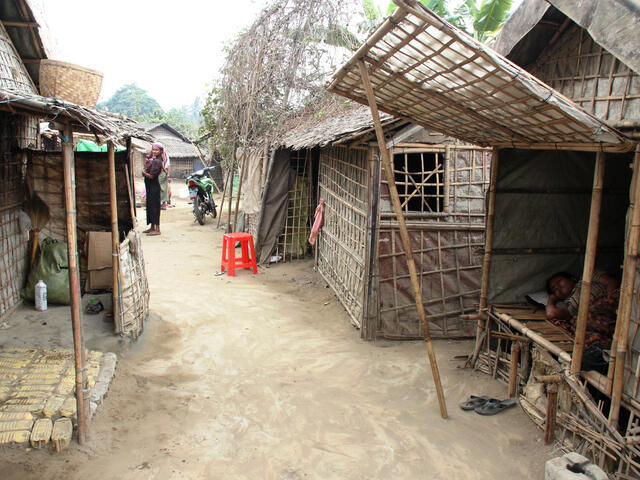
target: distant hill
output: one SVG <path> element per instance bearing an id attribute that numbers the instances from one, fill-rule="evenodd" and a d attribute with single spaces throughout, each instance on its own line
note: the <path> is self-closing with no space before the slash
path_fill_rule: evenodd
<path id="1" fill-rule="evenodd" d="M 197 96 L 192 104 L 178 108 L 173 108 L 166 112 L 161 107 L 158 102 L 143 89 L 134 83 L 120 87 L 109 100 L 97 104 L 96 109 L 125 115 L 141 123 L 167 123 L 184 135 L 192 139 L 196 137 L 201 120 L 202 101 Z"/>

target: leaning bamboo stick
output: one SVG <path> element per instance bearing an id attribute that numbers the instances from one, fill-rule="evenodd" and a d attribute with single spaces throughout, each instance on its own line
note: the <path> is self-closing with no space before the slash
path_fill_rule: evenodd
<path id="1" fill-rule="evenodd" d="M 85 366 L 85 357 L 81 307 L 77 238 L 77 220 L 75 182 L 75 165 L 73 149 L 73 134 L 70 123 L 66 122 L 63 131 L 62 142 L 66 223 L 67 243 L 72 325 L 74 348 L 76 395 L 78 430 L 78 442 L 83 445 L 86 439 L 88 425 L 87 410 L 88 400 L 85 396 L 87 381 Z"/>
<path id="2" fill-rule="evenodd" d="M 634 285 L 637 267 L 640 236 L 640 207 L 637 202 L 640 194 L 640 171 L 635 175 L 635 184 L 632 185 L 634 202 L 632 206 L 631 223 L 626 241 L 626 253 L 623 270 L 623 276 L 621 286 L 621 295 L 618 318 L 620 325 L 615 354 L 616 355 L 609 422 L 613 428 L 617 428 L 624 384 L 624 374 L 627 352 L 628 339 L 630 320 L 633 303 Z M 640 169 L 640 146 L 637 146 L 634 161 L 634 169 Z"/>
<path id="3" fill-rule="evenodd" d="M 411 275 L 411 281 L 418 314 L 420 318 L 421 325 L 439 403 L 440 411 L 442 418 L 447 418 L 447 410 L 436 358 L 422 301 L 422 292 L 419 282 L 409 236 L 405 222 L 394 177 L 392 164 L 380 120 L 374 93 L 364 61 L 359 59 L 358 64 L 363 85 L 366 92 L 368 102 L 374 122 L 377 140 L 393 206 L 398 222 L 401 237 L 406 256 L 408 269 Z"/>
<path id="4" fill-rule="evenodd" d="M 118 221 L 117 198 L 116 184 L 115 165 L 115 152 L 113 142 L 109 141 L 108 146 L 109 181 L 110 201 L 111 225 L 112 253 L 112 297 L 113 306 L 112 308 L 113 318 L 116 322 L 120 313 L 119 270 L 119 236 Z"/>
<path id="5" fill-rule="evenodd" d="M 574 344 L 571 367 L 571 373 L 574 374 L 580 373 L 581 369 L 589 308 L 590 294 L 591 296 L 592 278 L 594 269 L 601 209 L 605 167 L 605 154 L 599 151 L 596 155 L 588 230 L 586 248 L 578 314 L 577 318 Z"/>

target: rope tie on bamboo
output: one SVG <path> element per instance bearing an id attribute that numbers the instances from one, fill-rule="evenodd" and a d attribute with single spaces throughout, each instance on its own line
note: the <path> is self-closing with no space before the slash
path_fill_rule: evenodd
<path id="1" fill-rule="evenodd" d="M 62 145 L 63 144 L 72 144 L 72 137 L 70 136 L 62 136 L 60 137 Z"/>
<path id="2" fill-rule="evenodd" d="M 70 210 L 65 212 L 67 213 L 65 214 L 76 214 L 77 212 L 77 210 Z"/>

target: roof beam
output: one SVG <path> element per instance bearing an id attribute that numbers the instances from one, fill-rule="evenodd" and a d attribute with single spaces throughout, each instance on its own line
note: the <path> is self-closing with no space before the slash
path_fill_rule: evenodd
<path id="1" fill-rule="evenodd" d="M 33 21 L 3 21 L 4 26 L 7 27 L 35 27 L 39 28 L 40 26 L 37 22 Z"/>

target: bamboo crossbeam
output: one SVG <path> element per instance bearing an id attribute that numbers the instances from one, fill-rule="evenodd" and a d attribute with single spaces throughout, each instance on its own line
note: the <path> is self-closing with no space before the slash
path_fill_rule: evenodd
<path id="1" fill-rule="evenodd" d="M 634 297 L 634 285 L 637 268 L 640 237 L 640 207 L 638 203 L 640 192 L 640 146 L 637 146 L 634 159 L 634 176 L 635 182 L 632 186 L 634 203 L 629 207 L 633 210 L 629 217 L 631 222 L 627 232 L 626 249 L 621 287 L 621 296 L 619 304 L 617 321 L 620 325 L 616 344 L 614 373 L 611 402 L 609 417 L 609 423 L 613 428 L 617 428 L 624 385 L 625 362 L 627 358 L 628 340 L 630 321 Z"/>
<path id="2" fill-rule="evenodd" d="M 503 321 L 513 328 L 529 338 L 539 345 L 558 356 L 559 359 L 567 363 L 571 363 L 571 357 L 568 353 L 561 349 L 556 345 L 546 339 L 517 320 L 510 315 L 495 311 L 490 313 Z"/>
<path id="3" fill-rule="evenodd" d="M 112 300 L 113 304 L 112 311 L 114 319 L 118 319 L 120 312 L 119 263 L 119 236 L 118 221 L 117 198 L 115 166 L 115 150 L 113 142 L 109 141 L 107 147 L 109 178 L 110 209 L 111 221 L 112 257 Z"/>
<path id="4" fill-rule="evenodd" d="M 67 121 L 64 126 L 62 140 L 63 167 L 64 177 L 64 192 L 66 216 L 66 226 L 68 257 L 68 267 L 71 303 L 72 326 L 74 347 L 75 379 L 78 428 L 78 443 L 84 444 L 87 436 L 88 422 L 87 412 L 88 400 L 85 396 L 87 381 L 85 366 L 86 358 L 84 347 L 79 276 L 77 236 L 77 221 L 75 179 L 75 164 L 73 148 L 73 134 L 71 126 Z"/>
<path id="5" fill-rule="evenodd" d="M 602 201 L 602 191 L 604 182 L 605 164 L 606 158 L 604 152 L 599 152 L 596 156 L 594 171 L 593 186 L 588 229 L 584 264 L 578 314 L 576 324 L 574 347 L 572 356 L 571 371 L 574 374 L 580 373 L 581 369 L 589 308 L 593 273 L 595 265 L 595 258 L 596 254 Z"/>
<path id="6" fill-rule="evenodd" d="M 408 268 L 411 275 L 412 286 L 422 330 L 438 398 L 441 416 L 443 418 L 447 418 L 447 410 L 435 354 L 430 336 L 429 328 L 422 300 L 422 292 L 419 282 L 409 236 L 403 215 L 398 193 L 394 182 L 393 167 L 389 152 L 386 148 L 386 142 L 379 116 L 375 96 L 364 61 L 361 58 L 358 62 L 362 82 L 367 95 L 367 98 L 373 119 L 380 151 L 383 166 L 388 183 L 394 210 L 396 214 L 404 249 L 406 254 Z"/>

